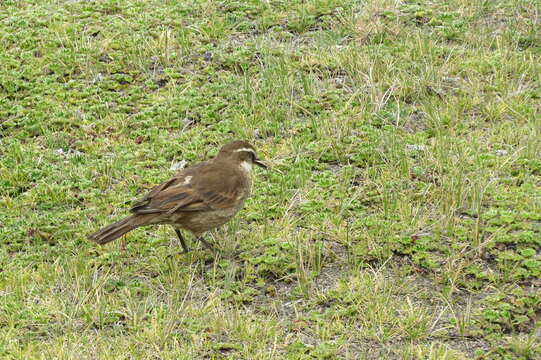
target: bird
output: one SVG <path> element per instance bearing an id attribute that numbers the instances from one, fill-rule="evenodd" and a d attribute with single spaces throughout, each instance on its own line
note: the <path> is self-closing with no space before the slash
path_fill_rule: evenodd
<path id="1" fill-rule="evenodd" d="M 254 164 L 267 169 L 265 162 L 258 158 L 254 147 L 246 141 L 238 140 L 225 144 L 214 158 L 180 170 L 173 177 L 150 190 L 147 194 L 134 204 L 130 209 L 131 215 L 88 235 L 89 239 L 101 245 L 108 243 L 139 227 L 157 224 L 163 224 L 172 225 L 184 251 L 188 253 L 189 249 L 182 235 L 181 230 L 186 230 L 192 233 L 208 249 L 215 251 L 214 247 L 203 238 L 202 234 L 226 223 L 242 209 L 245 201 L 249 197 L 251 190 L 251 171 Z"/>

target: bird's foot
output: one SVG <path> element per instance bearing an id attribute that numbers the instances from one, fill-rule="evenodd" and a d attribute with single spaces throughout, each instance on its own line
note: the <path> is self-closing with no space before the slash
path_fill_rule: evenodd
<path id="1" fill-rule="evenodd" d="M 184 253 L 188 253 L 189 252 L 189 248 L 187 246 L 183 237 L 181 233 L 178 229 L 174 229 L 180 241 Z"/>
<path id="2" fill-rule="evenodd" d="M 215 253 L 217 252 L 215 248 L 208 242 L 202 237 L 200 237 L 196 240 L 198 240 L 208 249 L 212 252 Z"/>

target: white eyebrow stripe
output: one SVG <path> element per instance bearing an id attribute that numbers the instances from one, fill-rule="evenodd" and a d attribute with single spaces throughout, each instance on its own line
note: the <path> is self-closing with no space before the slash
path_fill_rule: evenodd
<path id="1" fill-rule="evenodd" d="M 255 151 L 253 149 L 247 148 L 241 148 L 234 151 L 235 152 L 250 152 L 254 154 L 255 156 Z"/>

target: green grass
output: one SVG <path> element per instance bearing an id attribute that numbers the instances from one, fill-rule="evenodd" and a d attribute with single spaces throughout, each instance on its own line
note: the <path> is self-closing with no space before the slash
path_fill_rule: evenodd
<path id="1" fill-rule="evenodd" d="M 5 1 L 0 4 L 0 331 L 0 357 L 11 359 L 45 358 L 72 359 L 276 359 L 399 359 L 532 359 L 541 357 L 541 84 L 541 44 L 538 1 L 354 1 L 350 0 L 268 1 Z M 277 171 L 256 171 L 254 192 L 243 211 L 228 225 L 206 236 L 223 250 L 217 256 L 203 250 L 182 254 L 170 227 L 141 228 L 105 248 L 86 241 L 86 234 L 127 214 L 129 203 L 172 174 L 170 165 L 183 159 L 192 164 L 210 158 L 223 143 L 233 139 L 248 139 Z"/>

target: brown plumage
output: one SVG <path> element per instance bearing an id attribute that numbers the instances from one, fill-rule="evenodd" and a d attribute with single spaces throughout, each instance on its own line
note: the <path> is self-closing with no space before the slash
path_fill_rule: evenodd
<path id="1" fill-rule="evenodd" d="M 132 215 L 114 223 L 88 236 L 88 238 L 100 244 L 105 244 L 118 238 L 137 227 L 154 224 L 168 224 L 173 226 L 185 251 L 189 251 L 179 230 L 184 229 L 189 231 L 196 235 L 207 247 L 211 247 L 204 239 L 200 237 L 202 233 L 222 225 L 232 218 L 243 206 L 244 202 L 249 195 L 251 186 L 250 171 L 253 164 L 267 167 L 257 158 L 254 147 L 244 141 L 234 141 L 222 147 L 217 156 L 213 159 L 179 171 L 174 177 L 155 187 L 131 208 Z"/>

